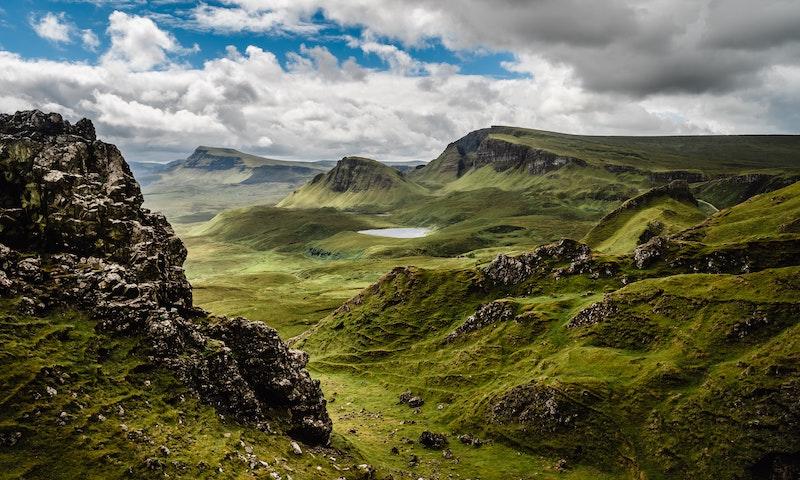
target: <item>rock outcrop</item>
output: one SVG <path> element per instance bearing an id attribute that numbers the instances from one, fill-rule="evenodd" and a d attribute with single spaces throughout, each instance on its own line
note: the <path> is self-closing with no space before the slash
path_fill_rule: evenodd
<path id="1" fill-rule="evenodd" d="M 442 154 L 419 172 L 420 176 L 435 175 L 444 175 L 450 177 L 460 177 L 469 171 L 487 166 L 491 166 L 497 172 L 512 170 L 535 175 L 541 175 L 571 165 L 583 167 L 588 166 L 584 160 L 559 154 L 520 143 L 511 142 L 492 136 L 494 134 L 503 134 L 514 135 L 516 131 L 512 128 L 495 126 L 491 128 L 474 131 L 447 146 Z"/>
<path id="2" fill-rule="evenodd" d="M 576 421 L 587 414 L 587 409 L 573 400 L 561 390 L 553 387 L 532 382 L 527 384 L 516 386 L 495 400 L 487 413 L 487 420 L 494 423 L 515 423 L 532 426 L 539 434 L 556 432 L 568 429 L 575 428 Z"/>
<path id="3" fill-rule="evenodd" d="M 59 115 L 32 111 L 0 116 L 0 295 L 19 299 L 17 308 L 36 316 L 56 308 L 79 308 L 98 320 L 97 328 L 138 338 L 153 363 L 171 370 L 204 400 L 236 418 L 268 428 L 268 422 L 281 423 L 294 436 L 313 443 L 327 443 L 332 428 L 318 381 L 312 380 L 304 368 L 308 358 L 301 352 L 290 350 L 270 327 L 240 318 L 212 317 L 192 305 L 191 289 L 182 267 L 187 251 L 164 217 L 143 208 L 140 190 L 118 148 L 96 139 L 93 124 L 85 119 L 72 125 Z M 205 316 L 203 323 L 192 321 Z"/>
<path id="4" fill-rule="evenodd" d="M 587 274 L 595 278 L 613 274 L 617 267 L 609 263 L 599 262 L 592 258 L 591 249 L 585 244 L 569 239 L 563 239 L 559 241 L 538 247 L 534 250 L 517 256 L 499 255 L 482 270 L 487 286 L 511 288 L 521 285 L 537 275 L 552 275 L 556 277 L 578 274 Z"/>
<path id="5" fill-rule="evenodd" d="M 473 315 L 470 316 L 452 332 L 445 337 L 445 342 L 452 342 L 465 334 L 499 322 L 503 322 L 513 319 L 518 309 L 518 305 L 512 302 L 504 301 L 494 301 L 480 306 Z"/>
<path id="6" fill-rule="evenodd" d="M 327 173 L 318 175 L 312 180 L 312 184 L 321 183 L 334 192 L 361 192 L 375 189 L 380 190 L 386 190 L 407 182 L 399 171 L 374 160 L 360 157 L 345 157 L 339 161 L 335 167 Z"/>

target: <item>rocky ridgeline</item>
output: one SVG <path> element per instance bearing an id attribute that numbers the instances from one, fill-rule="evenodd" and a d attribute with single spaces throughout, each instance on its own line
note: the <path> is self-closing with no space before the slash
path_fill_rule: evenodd
<path id="1" fill-rule="evenodd" d="M 541 175 L 571 165 L 583 167 L 588 166 L 585 161 L 577 158 L 560 155 L 549 151 L 492 137 L 491 134 L 513 134 L 513 129 L 508 131 L 503 127 L 493 127 L 489 129 L 483 129 L 472 132 L 449 145 L 438 159 L 431 162 L 430 168 L 443 173 L 454 174 L 459 177 L 471 170 L 490 165 L 497 172 L 513 170 L 534 175 Z"/>
<path id="2" fill-rule="evenodd" d="M 115 146 L 96 140 L 93 124 L 85 119 L 72 125 L 57 114 L 28 111 L 0 117 L 0 295 L 19 299 L 19 308 L 29 315 L 41 315 L 58 308 L 79 308 L 98 320 L 98 330 L 139 337 L 153 362 L 176 373 L 199 397 L 239 419 L 267 428 L 269 420 L 284 424 L 289 433 L 311 443 L 327 443 L 332 426 L 318 381 L 312 380 L 305 368 L 307 356 L 286 346 L 271 327 L 241 318 L 212 317 L 192 306 L 191 288 L 181 267 L 186 257 L 186 250 L 163 216 L 141 208 L 143 197 L 125 160 Z M 206 317 L 203 322 L 192 322 L 192 318 Z"/>
<path id="3" fill-rule="evenodd" d="M 674 272 L 687 273 L 739 274 L 774 268 L 796 265 L 800 256 L 800 239 L 794 238 L 745 242 L 709 247 L 699 242 L 686 240 L 692 232 L 671 236 L 656 236 L 636 248 L 632 256 L 633 265 L 640 269 L 654 268 L 660 265 L 666 266 Z"/>
<path id="4" fill-rule="evenodd" d="M 635 210 L 655 200 L 662 198 L 667 197 L 683 202 L 698 206 L 698 202 L 690 190 L 689 185 L 685 180 L 672 180 L 668 184 L 653 188 L 644 193 L 629 199 L 624 202 L 617 208 L 605 215 L 597 224 L 598 226 L 603 225 L 609 222 L 631 210 Z M 649 236 L 645 241 L 653 237 Z"/>
<path id="5" fill-rule="evenodd" d="M 406 181 L 399 172 L 374 160 L 358 157 L 345 157 L 338 162 L 334 168 L 327 173 L 317 175 L 310 183 L 315 184 L 321 182 L 334 192 L 361 192 L 375 189 L 380 190 L 387 190 Z"/>
<path id="6" fill-rule="evenodd" d="M 612 262 L 601 261 L 593 257 L 590 247 L 582 243 L 569 239 L 563 239 L 559 241 L 541 246 L 531 251 L 517 256 L 499 255 L 482 270 L 483 276 L 483 285 L 487 287 L 514 288 L 519 286 L 538 276 L 545 275 L 550 275 L 557 279 L 563 276 L 576 275 L 586 275 L 594 279 L 613 276 L 617 273 L 619 266 Z"/>

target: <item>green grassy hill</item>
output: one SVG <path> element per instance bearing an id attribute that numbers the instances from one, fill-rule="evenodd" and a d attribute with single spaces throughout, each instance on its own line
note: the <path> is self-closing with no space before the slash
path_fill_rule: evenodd
<path id="1" fill-rule="evenodd" d="M 306 247 L 311 242 L 327 238 L 343 231 L 354 231 L 381 227 L 380 218 L 353 215 L 331 208 L 304 210 L 291 210 L 282 208 L 263 206 L 257 206 L 243 209 L 231 210 L 222 213 L 191 231 L 190 236 L 206 236 L 220 241 L 238 243 L 262 250 L 272 249 L 289 250 Z"/>
<path id="2" fill-rule="evenodd" d="M 265 320 L 311 354 L 311 369 L 330 399 L 335 431 L 385 474 L 400 478 L 654 478 L 766 478 L 778 471 L 791 471 L 800 459 L 796 402 L 798 349 L 800 241 L 797 185 L 773 191 L 797 173 L 797 137 L 584 137 L 501 127 L 475 132 L 449 146 L 437 161 L 401 176 L 363 161 L 316 178 L 275 208 L 253 208 L 222 215 L 186 236 L 190 254 L 186 265 L 198 303 L 216 312 Z M 357 233 L 360 228 L 432 227 L 430 235 L 411 239 L 373 237 Z M 423 430 L 447 435 L 447 449 L 425 449 L 418 441 Z M 426 400 L 417 411 L 397 401 L 407 389 Z M 571 242 L 536 247 L 563 237 L 584 239 L 594 250 L 589 254 Z M 486 442 L 480 448 L 458 439 L 463 433 Z"/>
<path id="3" fill-rule="evenodd" d="M 456 435 L 467 434 L 527 452 L 526 462 L 540 463 L 542 471 L 552 471 L 561 458 L 574 478 L 672 478 L 688 474 L 696 478 L 767 478 L 777 471 L 796 472 L 799 412 L 792 407 L 800 380 L 795 366 L 799 360 L 800 267 L 771 268 L 768 264 L 748 274 L 684 274 L 677 268 L 635 268 L 629 256 L 599 256 L 578 260 L 554 246 L 520 262 L 529 262 L 533 270 L 517 270 L 515 261 L 499 260 L 486 269 L 431 270 L 410 267 L 395 269 L 307 332 L 296 344 L 312 353 L 312 366 L 327 387 L 339 392 L 358 381 L 358 395 L 343 394 L 356 408 L 379 411 L 392 420 L 371 425 L 369 437 L 354 436 L 355 446 L 382 459 L 379 463 L 397 474 L 404 470 L 402 460 L 374 449 L 393 429 L 412 439 L 425 429 L 448 434 L 454 452 L 463 462 L 486 467 L 486 479 L 514 462 L 499 452 L 487 457 L 472 447 L 457 444 Z M 781 238 L 800 242 L 800 232 L 784 232 L 787 218 L 798 219 L 795 202 L 800 196 L 796 185 L 717 213 L 699 227 L 684 234 L 703 242 L 707 258 L 719 258 L 717 235 L 727 235 L 732 243 Z M 405 455 L 412 452 L 425 460 L 419 474 L 457 474 L 460 465 L 436 460 L 437 453 L 389 440 Z M 397 396 L 408 389 L 426 399 L 418 415 L 396 406 Z M 758 235 L 734 226 L 743 218 L 757 218 L 769 204 L 773 210 Z M 790 248 L 779 261 L 798 266 L 800 259 Z M 685 257 L 696 269 L 716 268 L 705 260 Z M 766 261 L 773 261 L 782 244 L 775 243 Z M 354 426 L 357 416 L 338 429 Z M 758 250 L 743 252 L 754 257 Z"/>
<path id="4" fill-rule="evenodd" d="M 331 170 L 325 174 L 316 176 L 313 180 L 281 201 L 278 206 L 288 208 L 308 208 L 331 207 L 346 210 L 360 209 L 380 211 L 390 206 L 412 202 L 424 192 L 423 188 L 407 180 L 399 170 L 371 159 L 356 157 L 345 157 Z"/>
<path id="5" fill-rule="evenodd" d="M 658 235 L 670 235 L 695 225 L 707 217 L 685 183 L 686 182 L 674 182 L 666 186 L 655 188 L 643 194 L 628 200 L 619 207 L 602 218 L 583 239 L 586 244 L 601 252 L 618 255 L 632 252 L 635 247 Z"/>
<path id="6" fill-rule="evenodd" d="M 136 338 L 100 333 L 95 328 L 96 322 L 75 311 L 57 311 L 42 317 L 31 317 L 17 312 L 17 299 L 0 301 L 0 410 L 0 478 L 59 479 L 90 478 L 268 478 L 271 473 L 298 478 L 360 478 L 354 464 L 363 462 L 342 437 L 334 438 L 334 445 L 341 448 L 336 461 L 329 460 L 334 450 L 321 448 L 307 450 L 303 456 L 293 454 L 288 436 L 244 425 L 218 414 L 214 407 L 203 403 L 168 371 L 152 367 Z"/>
<path id="7" fill-rule="evenodd" d="M 713 216 L 696 228 L 689 230 L 684 236 L 688 238 L 709 244 L 720 244 L 768 239 L 792 238 L 800 234 L 800 181 L 782 189 L 759 195 L 723 211 Z"/>
<path id="8" fill-rule="evenodd" d="M 272 205 L 315 176 L 328 170 L 331 166 L 324 162 L 298 162 L 269 159 L 227 148 L 200 146 L 187 159 L 174 161 L 167 164 L 155 164 L 143 162 L 131 162 L 131 169 L 142 186 L 146 200 L 145 207 L 164 213 L 172 223 L 194 223 L 208 220 L 221 211 L 248 206 L 265 204 Z"/>

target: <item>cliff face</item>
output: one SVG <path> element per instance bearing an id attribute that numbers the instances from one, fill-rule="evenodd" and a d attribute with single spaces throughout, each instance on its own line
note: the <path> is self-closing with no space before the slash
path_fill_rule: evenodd
<path id="1" fill-rule="evenodd" d="M 327 174 L 315 177 L 312 183 L 322 182 L 326 187 L 335 192 L 360 192 L 373 189 L 384 190 L 391 188 L 406 181 L 397 170 L 370 159 L 355 157 L 345 157 Z"/>
<path id="2" fill-rule="evenodd" d="M 155 365 L 171 370 L 207 402 L 238 419 L 266 427 L 268 421 L 279 421 L 294 436 L 315 443 L 327 443 L 332 426 L 318 382 L 311 379 L 305 368 L 306 354 L 288 349 L 272 328 L 240 318 L 213 317 L 192 306 L 191 288 L 183 272 L 186 249 L 163 216 L 141 208 L 142 194 L 118 148 L 97 140 L 91 122 L 85 119 L 72 126 L 58 115 L 32 111 L 0 116 L 0 296 L 19 299 L 18 308 L 28 314 L 40 315 L 57 308 L 82 309 L 98 321 L 96 328 L 136 337 Z"/>
<path id="3" fill-rule="evenodd" d="M 471 170 L 489 166 L 498 172 L 513 170 L 533 175 L 541 175 L 570 164 L 581 166 L 586 166 L 586 162 L 580 159 L 558 155 L 550 151 L 534 148 L 527 145 L 508 142 L 491 136 L 492 133 L 502 133 L 503 129 L 499 126 L 488 129 L 476 130 L 449 145 L 441 155 L 422 170 L 421 174 L 444 175 L 448 177 L 459 177 Z"/>

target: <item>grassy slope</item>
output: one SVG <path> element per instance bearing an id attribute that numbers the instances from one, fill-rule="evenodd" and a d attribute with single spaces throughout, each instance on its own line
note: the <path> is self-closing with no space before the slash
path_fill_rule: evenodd
<path id="1" fill-rule="evenodd" d="M 492 135 L 497 138 L 516 143 L 520 143 L 547 150 L 563 155 L 575 157 L 594 163 L 606 163 L 631 166 L 647 170 L 701 170 L 709 174 L 754 171 L 799 172 L 800 168 L 798 153 L 800 149 L 800 136 L 775 136 L 753 135 L 729 136 L 658 136 L 654 137 L 612 136 L 584 136 L 508 127 L 498 127 Z"/>
<path id="2" fill-rule="evenodd" d="M 331 207 L 343 210 L 357 210 L 384 211 L 393 206 L 413 201 L 421 195 L 422 191 L 418 186 L 404 183 L 389 189 L 377 189 L 362 191 L 334 192 L 320 183 L 318 184 L 306 184 L 279 202 L 278 206 L 286 208 L 308 208 Z"/>
<path id="3" fill-rule="evenodd" d="M 684 422 L 664 430 L 648 430 L 654 411 L 681 422 L 708 409 L 734 409 L 738 388 L 744 396 L 748 388 L 782 382 L 755 374 L 748 386 L 729 381 L 718 373 L 741 363 L 736 374 L 755 362 L 762 373 L 771 365 L 794 361 L 797 340 L 791 312 L 780 314 L 774 324 L 744 341 L 731 341 L 728 336 L 734 324 L 757 308 L 767 309 L 779 302 L 796 302 L 800 289 L 796 281 L 800 272 L 797 267 L 735 277 L 726 275 L 687 275 L 636 283 L 616 293 L 638 315 L 646 313 L 650 323 L 641 326 L 633 315 L 619 315 L 619 321 L 587 329 L 566 329 L 566 324 L 573 314 L 599 297 L 591 292 L 614 286 L 612 282 L 589 282 L 579 279 L 537 284 L 537 294 L 512 298 L 534 321 L 501 323 L 475 332 L 450 345 L 441 341 L 486 298 L 469 291 L 468 273 L 420 271 L 382 286 L 377 295 L 367 295 L 360 307 L 326 320 L 299 345 L 312 353 L 312 366 L 326 385 L 341 385 L 349 378 L 371 397 L 356 404 L 384 412 L 392 409 L 398 394 L 408 388 L 423 395 L 428 403 L 419 417 L 395 409 L 396 419 L 415 418 L 420 425 L 407 429 L 414 433 L 427 428 L 451 434 L 467 432 L 498 439 L 555 460 L 564 455 L 577 464 L 601 466 L 607 473 L 624 476 L 632 466 L 654 478 L 691 468 L 712 479 L 714 471 L 727 478 L 741 474 L 742 465 L 756 462 L 765 445 L 772 445 L 789 452 L 797 438 L 762 414 L 763 398 L 737 412 L 737 420 L 726 425 L 730 436 L 739 438 L 737 461 L 728 461 L 728 445 L 713 440 L 719 431 L 714 418 L 692 419 L 690 424 L 699 426 L 691 435 Z M 489 406 L 501 392 L 532 381 L 586 397 L 593 411 L 574 430 L 530 436 L 523 426 L 495 424 L 486 420 Z M 762 433 L 749 433 L 744 425 L 755 417 L 774 426 Z M 728 400 L 713 399 L 721 381 Z M 375 463 L 397 467 L 397 462 L 385 456 Z M 495 469 L 511 460 L 497 456 Z M 583 472 L 577 476 L 592 479 L 596 474 Z M 577 455 L 574 450 L 579 444 L 584 451 Z M 467 452 L 461 461 L 472 462 Z M 665 292 L 653 298 L 653 291 Z M 391 301 L 399 295 L 403 302 Z"/>
<path id="4" fill-rule="evenodd" d="M 243 209 L 226 211 L 218 215 L 208 222 L 192 230 L 192 236 L 207 236 L 223 242 L 234 242 L 262 250 L 273 248 L 284 250 L 292 250 L 314 241 L 324 239 L 342 231 L 355 231 L 372 228 L 379 228 L 387 224 L 378 217 L 370 217 L 345 213 L 329 208 L 306 210 L 290 210 L 281 208 L 256 206 Z"/>
<path id="5" fill-rule="evenodd" d="M 480 304 L 509 293 L 482 293 L 471 286 L 472 271 L 411 270 L 387 281 L 342 312 L 326 319 L 298 344 L 312 353 L 312 367 L 328 389 L 349 391 L 353 382 L 359 385 L 353 410 L 366 405 L 400 420 L 410 415 L 394 406 L 398 393 L 410 388 L 427 398 L 416 427 L 404 427 L 413 435 L 424 429 L 489 436 L 555 459 L 564 455 L 581 464 L 597 465 L 613 476 L 627 476 L 631 469 L 656 479 L 691 470 L 700 478 L 731 478 L 751 475 L 741 469 L 760 460 L 767 446 L 790 455 L 799 439 L 791 426 L 776 419 L 784 399 L 777 399 L 774 392 L 791 391 L 795 374 L 774 376 L 769 372 L 797 362 L 800 336 L 796 320 L 800 307 L 799 267 L 793 267 L 740 275 L 679 275 L 640 281 L 620 289 L 622 273 L 634 277 L 641 273 L 623 271 L 614 279 L 592 281 L 586 277 L 542 278 L 529 286 L 527 295 L 507 297 L 535 320 L 528 322 L 506 322 L 484 328 L 448 345 L 441 341 Z M 531 381 L 588 397 L 592 414 L 572 431 L 532 436 L 521 426 L 495 424 L 485 420 L 490 403 L 503 391 Z M 582 308 L 601 298 L 597 292 L 618 290 L 610 297 L 624 306 L 614 321 L 580 329 L 566 329 L 566 323 Z M 792 190 L 763 196 L 782 198 L 758 235 L 774 234 L 787 218 L 797 218 L 794 201 L 799 194 Z M 759 196 L 732 213 L 724 210 L 706 223 L 720 229 L 726 220 L 756 216 L 767 200 Z M 394 444 L 381 422 L 370 425 L 370 438 L 353 440 L 363 451 L 377 451 L 375 442 Z M 770 322 L 742 336 L 735 334 L 756 312 L 769 312 Z M 750 230 L 730 228 L 728 241 L 745 241 L 752 237 Z M 399 469 L 403 467 L 389 455 L 375 462 Z M 597 473 L 575 469 L 578 478 L 593 478 Z M 754 430 L 748 426 L 754 419 L 770 427 Z M 510 461 L 501 455 L 496 458 L 496 469 Z M 580 444 L 584 452 L 577 456 L 573 449 Z M 447 463 L 435 467 L 447 473 Z M 474 460 L 465 452 L 462 462 Z M 718 438 L 736 439 L 729 443 Z"/>
<path id="6" fill-rule="evenodd" d="M 201 403 L 166 371 L 150 369 L 139 352 L 135 339 L 109 336 L 94 331 L 94 322 L 77 312 L 55 312 L 42 319 L 16 314 L 13 300 L 1 300 L 0 306 L 0 398 L 0 434 L 22 433 L 16 445 L 0 447 L 0 478 L 60 479 L 87 478 L 265 478 L 273 471 L 285 477 L 330 479 L 342 475 L 328 458 L 329 452 L 309 451 L 301 457 L 292 454 L 288 438 L 279 434 L 270 434 L 225 420 L 211 407 Z M 249 462 L 256 457 L 270 465 L 251 468 Z M 346 467 L 357 460 L 348 457 L 337 460 L 339 466 Z M 153 469 L 145 465 L 146 459 L 156 459 L 161 465 Z M 346 447 L 346 440 L 336 437 L 333 444 Z M 169 449 L 169 456 L 159 450 L 162 445 Z"/>
<path id="7" fill-rule="evenodd" d="M 406 179 L 398 170 L 374 160 L 360 157 L 347 157 L 338 163 L 334 169 L 304 185 L 281 201 L 278 206 L 288 208 L 309 208 L 332 207 L 344 210 L 357 210 L 384 211 L 393 206 L 408 204 L 417 200 L 427 192 L 419 185 Z M 337 184 L 345 179 L 346 191 L 337 190 Z M 376 181 L 383 186 L 375 187 L 372 182 Z"/>
<path id="8" fill-rule="evenodd" d="M 689 232 L 692 237 L 709 244 L 720 244 L 761 239 L 766 237 L 773 238 L 796 236 L 800 231 L 800 181 L 782 189 L 756 196 L 740 204 L 724 210 L 710 218 L 697 228 Z"/>
<path id="9" fill-rule="evenodd" d="M 646 199 L 642 204 L 637 204 L 633 207 L 627 207 L 637 202 L 635 197 L 599 221 L 583 239 L 586 244 L 599 251 L 610 254 L 621 255 L 632 252 L 635 247 L 641 243 L 640 239 L 647 229 L 657 229 L 652 234 L 667 235 L 677 233 L 695 225 L 704 220 L 706 216 L 699 206 L 687 199 L 676 198 L 667 193 Z"/>
<path id="10" fill-rule="evenodd" d="M 201 150 L 205 153 L 217 157 L 228 157 L 237 159 L 241 159 L 244 164 L 248 167 L 253 168 L 261 166 L 300 166 L 318 169 L 322 172 L 328 169 L 326 166 L 313 162 L 302 162 L 272 159 L 242 152 L 234 149 L 219 147 L 199 146 L 196 150 Z"/>

